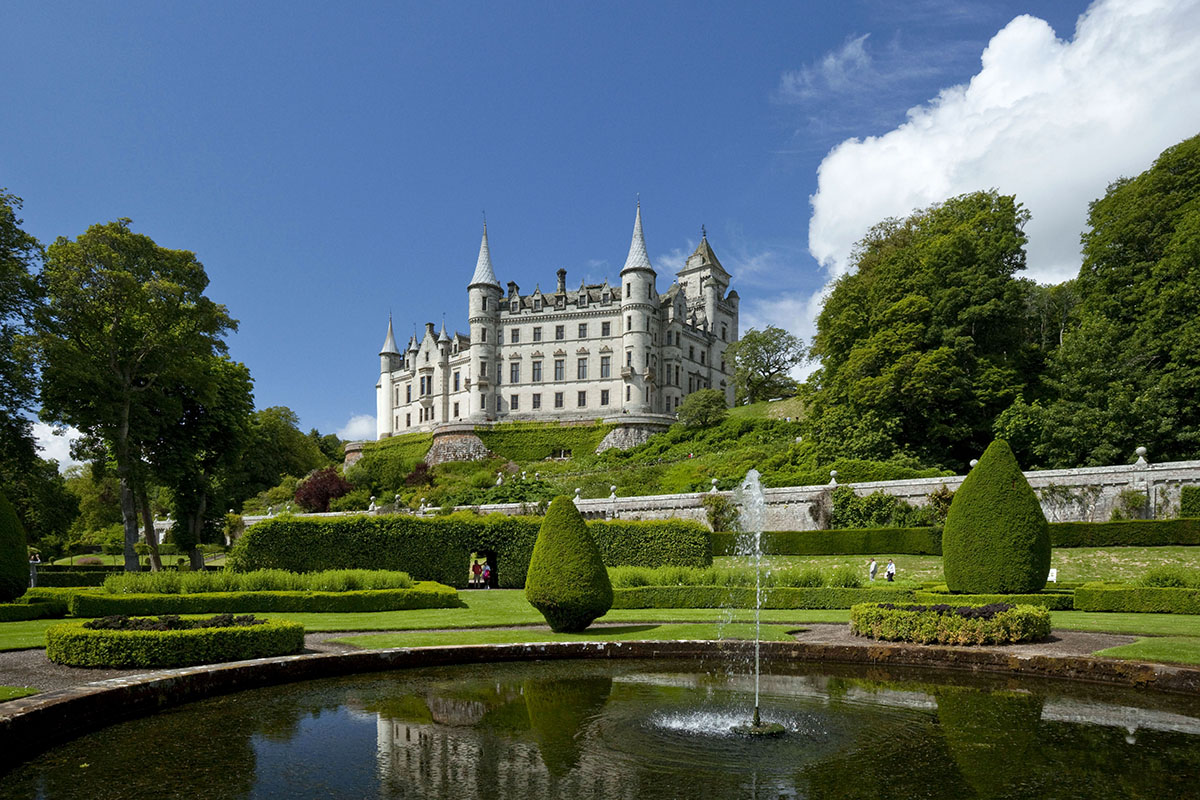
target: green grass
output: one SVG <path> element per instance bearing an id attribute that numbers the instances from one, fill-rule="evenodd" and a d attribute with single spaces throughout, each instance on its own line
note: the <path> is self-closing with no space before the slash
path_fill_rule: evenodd
<path id="1" fill-rule="evenodd" d="M 1200 664 L 1200 637 L 1175 636 L 1173 637 L 1156 637 L 1142 638 L 1133 643 L 1097 651 L 1093 655 L 1113 658 L 1159 662 L 1187 664 Z"/>
<path id="2" fill-rule="evenodd" d="M 4 686 L 0 685 L 0 702 L 28 696 L 38 693 L 38 690 L 28 687 Z"/>
<path id="3" fill-rule="evenodd" d="M 727 625 L 705 624 L 633 624 L 609 627 L 593 627 L 579 634 L 557 634 L 544 629 L 527 629 L 421 632 L 378 634 L 340 638 L 338 642 L 366 649 L 447 645 L 519 643 L 531 642 L 678 640 L 751 639 L 755 636 L 753 624 L 737 623 Z M 768 625 L 762 627 L 762 638 L 766 641 L 787 641 L 791 639 L 789 632 L 797 629 L 792 625 Z"/>
<path id="4" fill-rule="evenodd" d="M 734 418 L 757 418 L 782 419 L 789 417 L 794 420 L 802 418 L 805 412 L 803 401 L 798 396 L 775 401 L 764 401 L 752 404 L 732 407 L 729 411 L 729 417 Z"/>
<path id="5" fill-rule="evenodd" d="M 1200 615 L 1102 612 L 1052 611 L 1051 616 L 1052 627 L 1056 629 L 1158 636 L 1194 636 L 1200 634 Z"/>

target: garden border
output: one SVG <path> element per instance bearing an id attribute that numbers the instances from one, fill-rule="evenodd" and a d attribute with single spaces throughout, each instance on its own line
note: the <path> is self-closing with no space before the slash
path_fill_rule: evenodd
<path id="1" fill-rule="evenodd" d="M 169 670 L 112 679 L 0 703 L 0 772 L 50 747 L 111 724 L 203 698 L 260 687 L 353 674 L 422 667 L 533 660 L 637 658 L 698 658 L 733 648 L 752 650 L 754 642 L 681 641 L 531 643 L 401 648 L 345 653 L 306 654 Z M 1200 668 L 1173 665 L 1081 657 L 1029 656 L 987 649 L 874 642 L 867 646 L 792 642 L 761 642 L 764 657 L 772 659 L 929 668 L 1019 675 L 1034 678 L 1053 678 L 1143 688 L 1172 693 L 1200 695 Z"/>

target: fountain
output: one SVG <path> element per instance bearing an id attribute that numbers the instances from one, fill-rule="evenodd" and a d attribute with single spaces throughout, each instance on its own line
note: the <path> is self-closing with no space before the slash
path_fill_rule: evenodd
<path id="1" fill-rule="evenodd" d="M 750 724 L 733 726 L 732 730 L 737 734 L 751 736 L 779 736 L 785 732 L 784 726 L 778 723 L 762 722 L 760 710 L 760 689 L 761 609 L 763 601 L 762 568 L 762 546 L 761 537 L 764 525 L 764 498 L 758 470 L 750 469 L 737 492 L 737 500 L 740 507 L 741 533 L 738 538 L 738 553 L 752 558 L 756 576 L 754 618 L 755 630 L 754 653 L 754 698 L 753 715 Z"/>

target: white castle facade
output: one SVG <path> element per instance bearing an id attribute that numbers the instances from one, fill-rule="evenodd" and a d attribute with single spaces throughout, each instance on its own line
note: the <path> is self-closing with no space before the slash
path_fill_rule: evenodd
<path id="1" fill-rule="evenodd" d="M 403 352 L 397 347 L 391 320 L 380 356 L 381 368 L 377 390 L 377 438 L 436 429 L 444 425 L 509 421 L 671 420 L 687 394 L 708 387 L 724 392 L 727 404 L 733 402 L 733 383 L 724 358 L 726 346 L 738 339 L 738 294 L 728 290 L 731 277 L 716 258 L 705 234 L 669 289 L 660 294 L 644 240 L 639 203 L 630 249 L 618 284 L 601 283 L 567 289 L 565 269 L 558 269 L 556 291 L 523 294 L 513 281 L 503 289 L 493 270 L 485 224 L 476 269 L 467 287 L 469 334 L 437 332 L 433 323 L 426 323 L 422 339 L 413 336 Z"/>

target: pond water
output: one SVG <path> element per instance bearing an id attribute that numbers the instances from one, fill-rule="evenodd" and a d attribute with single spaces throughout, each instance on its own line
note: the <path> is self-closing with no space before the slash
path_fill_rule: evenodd
<path id="1" fill-rule="evenodd" d="M 103 729 L 54 750 L 0 777 L 0 797 L 75 800 L 194 798 L 638 798 L 1151 798 L 1200 797 L 1200 699 L 1066 683 L 1012 680 L 917 670 L 884 672 L 849 666 L 766 664 L 760 687 L 764 720 L 782 723 L 789 732 L 779 739 L 749 739 L 729 733 L 729 726 L 744 723 L 753 700 L 753 678 L 727 675 L 718 662 L 587 661 L 492 665 L 400 671 L 288 685 L 215 698 Z"/>

